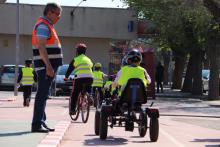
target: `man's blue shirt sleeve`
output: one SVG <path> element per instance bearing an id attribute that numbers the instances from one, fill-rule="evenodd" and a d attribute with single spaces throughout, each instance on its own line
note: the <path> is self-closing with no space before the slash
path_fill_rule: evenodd
<path id="1" fill-rule="evenodd" d="M 48 26 L 47 26 L 44 24 L 40 24 L 36 29 L 36 33 L 38 40 L 39 38 L 44 39 L 48 39 L 50 36 L 50 32 Z"/>

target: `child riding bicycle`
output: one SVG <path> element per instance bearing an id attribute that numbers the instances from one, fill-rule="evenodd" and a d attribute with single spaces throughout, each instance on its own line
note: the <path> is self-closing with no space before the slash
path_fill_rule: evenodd
<path id="1" fill-rule="evenodd" d="M 94 67 L 93 76 L 94 79 L 93 80 L 92 88 L 94 89 L 92 89 L 94 94 L 97 89 L 99 93 L 99 97 L 100 96 L 99 102 L 101 102 L 103 98 L 103 92 L 102 90 L 104 81 L 104 77 L 108 76 L 102 72 L 101 69 L 102 66 L 101 63 L 95 63 Z M 96 105 L 95 102 L 94 104 Z"/>
<path id="2" fill-rule="evenodd" d="M 71 97 L 71 103 L 69 115 L 75 115 L 76 113 L 76 105 L 80 91 L 82 91 L 84 85 L 86 84 L 86 91 L 89 93 L 91 93 L 91 86 L 93 82 L 93 75 L 92 70 L 93 64 L 89 57 L 88 57 L 85 55 L 87 48 L 86 44 L 80 43 L 78 44 L 77 44 L 75 48 L 76 50 L 76 56 L 70 63 L 64 78 L 65 81 L 69 79 L 68 78 L 72 71 L 74 71 L 75 75 L 75 77 L 73 83 L 73 87 Z M 91 101 L 90 98 L 89 100 Z"/>

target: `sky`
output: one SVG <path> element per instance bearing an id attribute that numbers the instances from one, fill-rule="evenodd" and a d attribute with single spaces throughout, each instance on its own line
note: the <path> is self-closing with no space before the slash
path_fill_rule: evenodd
<path id="1" fill-rule="evenodd" d="M 109 0 L 88 0 L 82 2 L 82 1 L 83 0 L 19 0 L 20 3 L 33 4 L 41 4 L 43 5 L 49 2 L 55 2 L 62 6 L 77 6 L 79 3 L 81 4 L 79 6 L 92 7 L 100 7 L 117 8 L 126 8 L 126 6 L 119 0 L 113 0 L 115 1 Z M 18 1 L 16 0 L 8 0 L 6 2 L 11 3 L 15 3 Z M 80 2 L 81 2 L 83 3 L 81 3 Z"/>

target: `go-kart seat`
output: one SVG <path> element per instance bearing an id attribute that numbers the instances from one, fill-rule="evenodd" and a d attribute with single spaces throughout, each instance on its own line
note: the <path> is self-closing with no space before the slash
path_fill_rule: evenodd
<path id="1" fill-rule="evenodd" d="M 131 78 L 133 79 L 129 79 L 123 91 L 122 92 L 120 100 L 120 103 L 126 103 L 129 105 L 127 106 L 132 106 L 144 104 L 147 102 L 147 97 L 145 88 L 144 84 L 141 79 L 135 78 Z"/>

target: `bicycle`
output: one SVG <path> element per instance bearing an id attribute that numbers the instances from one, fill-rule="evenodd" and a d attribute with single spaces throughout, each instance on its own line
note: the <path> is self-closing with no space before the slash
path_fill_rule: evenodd
<path id="1" fill-rule="evenodd" d="M 101 106 L 100 93 L 98 89 L 99 88 L 95 88 L 94 97 L 94 106 L 96 109 L 96 110 Z"/>
<path id="2" fill-rule="evenodd" d="M 85 85 L 84 83 L 83 88 L 80 92 L 78 98 L 76 108 L 76 114 L 74 115 L 69 114 L 71 119 L 75 121 L 78 119 L 80 111 L 81 113 L 82 122 L 85 123 L 88 121 L 90 109 L 90 105 L 89 100 L 90 96 L 86 90 L 86 83 Z M 69 113 L 71 110 L 71 97 L 69 100 Z"/>

